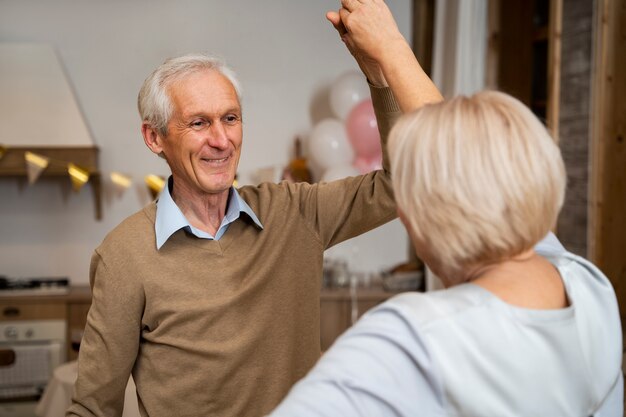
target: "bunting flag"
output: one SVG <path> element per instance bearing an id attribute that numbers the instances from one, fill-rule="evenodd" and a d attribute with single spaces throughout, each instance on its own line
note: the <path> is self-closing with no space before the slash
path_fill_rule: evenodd
<path id="1" fill-rule="evenodd" d="M 132 182 L 132 180 L 130 176 L 117 172 L 111 172 L 110 174 L 110 178 L 114 185 L 121 191 L 123 191 L 127 189 L 131 186 Z"/>
<path id="2" fill-rule="evenodd" d="M 89 178 L 89 172 L 86 170 L 72 163 L 68 163 L 67 170 L 71 180 L 73 190 L 76 192 L 80 191 L 84 184 L 88 182 Z"/>
<path id="3" fill-rule="evenodd" d="M 31 185 L 35 183 L 39 177 L 48 166 L 50 162 L 50 159 L 44 156 L 30 152 L 29 150 L 24 153 L 24 157 L 26 162 L 27 174 L 28 180 Z"/>
<path id="4" fill-rule="evenodd" d="M 144 178 L 146 185 L 147 185 L 153 199 L 155 199 L 164 187 L 165 185 L 165 178 L 155 175 L 151 174 Z"/>
<path id="5" fill-rule="evenodd" d="M 63 167 L 66 171 L 70 178 L 73 191 L 79 192 L 85 184 L 92 180 L 92 176 L 88 169 L 82 167 L 71 162 L 55 159 L 30 151 L 24 151 L 24 158 L 26 166 L 26 172 L 29 184 L 33 185 L 50 165 L 56 168 Z M 144 180 L 152 199 L 156 199 L 167 183 L 166 177 L 153 174 L 144 176 Z M 122 193 L 133 185 L 134 181 L 132 176 L 114 171 L 109 173 L 111 181 L 119 193 Z M 0 144 L 0 161 L 10 149 L 7 145 Z M 234 181 L 233 186 L 238 187 L 238 176 L 236 175 Z M 58 174 L 57 170 L 52 174 Z"/>

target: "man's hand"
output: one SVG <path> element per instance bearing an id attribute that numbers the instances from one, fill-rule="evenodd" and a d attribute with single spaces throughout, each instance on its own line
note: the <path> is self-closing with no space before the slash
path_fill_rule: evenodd
<path id="1" fill-rule="evenodd" d="M 349 41 L 354 49 L 362 55 L 379 62 L 385 59 L 384 53 L 397 43 L 406 43 L 386 3 L 382 0 L 341 0 L 342 5 L 339 15 L 349 37 Z"/>
<path id="2" fill-rule="evenodd" d="M 378 86 L 389 86 L 399 104 L 402 111 L 407 112 L 417 109 L 425 104 L 440 101 L 442 97 L 438 90 L 419 65 L 408 42 L 403 37 L 389 9 L 383 0 L 341 0 L 342 8 L 337 12 L 328 12 L 326 16 L 338 32 L 349 50 L 371 83 Z"/>
<path id="3" fill-rule="evenodd" d="M 327 19 L 332 23 L 351 54 L 352 54 L 360 68 L 372 85 L 379 87 L 386 87 L 387 83 L 378 62 L 365 54 L 357 48 L 356 44 L 354 43 L 350 34 L 347 30 L 341 17 L 341 14 L 345 12 L 345 9 L 340 9 L 339 12 L 329 11 L 326 15 Z"/>

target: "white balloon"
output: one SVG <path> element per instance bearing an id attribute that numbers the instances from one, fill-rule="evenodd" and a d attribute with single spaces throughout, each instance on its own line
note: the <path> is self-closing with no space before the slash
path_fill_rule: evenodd
<path id="1" fill-rule="evenodd" d="M 328 182 L 348 177 L 360 175 L 359 171 L 351 165 L 347 164 L 348 165 L 343 165 L 332 167 L 326 170 L 323 175 L 321 181 Z"/>
<path id="2" fill-rule="evenodd" d="M 362 73 L 355 71 L 350 71 L 339 76 L 332 84 L 330 92 L 330 105 L 333 112 L 340 120 L 345 120 L 350 112 L 356 104 L 370 97 L 370 92 L 365 78 Z"/>
<path id="3" fill-rule="evenodd" d="M 308 141 L 309 154 L 312 159 L 322 170 L 326 170 L 333 166 L 351 164 L 354 157 L 354 152 L 348 140 L 344 124 L 335 119 L 329 118 L 321 121 L 314 126 Z"/>

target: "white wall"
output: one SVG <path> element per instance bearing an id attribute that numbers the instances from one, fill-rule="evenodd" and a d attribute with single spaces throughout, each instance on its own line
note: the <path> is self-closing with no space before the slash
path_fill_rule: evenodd
<path id="1" fill-rule="evenodd" d="M 244 148 L 239 169 L 244 175 L 258 168 L 287 163 L 295 134 L 306 134 L 317 121 L 331 115 L 328 103 L 328 87 L 340 73 L 357 68 L 324 15 L 326 10 L 338 8 L 337 0 L 194 1 L 98 0 L 0 0 L 0 42 L 46 42 L 54 46 L 65 68 L 95 142 L 100 148 L 101 172 L 121 171 L 133 176 L 134 186 L 121 196 L 115 196 L 110 183 L 105 179 L 104 219 L 95 221 L 90 185 L 77 194 L 70 192 L 69 182 L 42 179 L 33 186 L 14 179 L 0 179 L 0 274 L 12 277 L 67 276 L 75 283 L 87 283 L 89 261 L 92 251 L 111 228 L 150 201 L 143 183 L 143 176 L 150 173 L 165 175 L 169 172 L 164 162 L 150 153 L 141 140 L 136 104 L 136 96 L 141 83 L 151 70 L 167 57 L 195 51 L 215 53 L 222 56 L 237 70 L 244 87 Z M 351 264 L 355 269 L 378 270 L 406 260 L 407 240 L 400 224 L 396 221 L 357 240 L 358 252 Z M 410 35 L 410 0 L 388 0 L 404 36 Z M 333 250 L 332 256 L 348 256 L 354 243 L 348 242 Z"/>

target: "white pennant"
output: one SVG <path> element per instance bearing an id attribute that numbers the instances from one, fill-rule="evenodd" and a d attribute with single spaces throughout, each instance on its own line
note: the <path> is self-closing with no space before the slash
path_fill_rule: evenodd
<path id="1" fill-rule="evenodd" d="M 128 175 L 117 172 L 110 172 L 110 178 L 115 187 L 117 193 L 120 197 L 124 192 L 124 191 L 130 187 L 132 183 L 132 178 Z"/>

